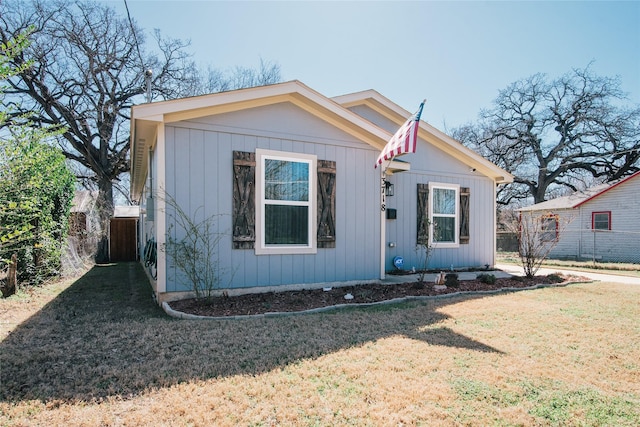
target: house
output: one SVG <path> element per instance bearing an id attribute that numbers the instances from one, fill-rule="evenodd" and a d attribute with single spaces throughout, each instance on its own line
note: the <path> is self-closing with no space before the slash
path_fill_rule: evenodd
<path id="1" fill-rule="evenodd" d="M 595 186 L 585 190 L 520 209 L 521 213 L 532 213 L 545 219 L 546 238 L 556 244 L 549 254 L 549 258 L 566 259 L 586 259 L 598 261 L 640 263 L 640 201 L 636 196 L 640 191 L 640 171 L 632 175 L 616 181 Z"/>
<path id="2" fill-rule="evenodd" d="M 151 264 L 150 277 L 159 302 L 185 297 L 188 290 L 163 249 L 167 232 L 175 229 L 165 203 L 169 196 L 189 215 L 217 216 L 219 230 L 226 232 L 217 251 L 219 265 L 225 267 L 219 284 L 228 294 L 319 287 L 331 283 L 364 283 L 378 281 L 394 268 L 393 258 L 403 256 L 405 269 L 421 266 L 416 244 L 429 238 L 435 248 L 429 268 L 458 268 L 495 264 L 496 185 L 512 181 L 511 175 L 422 120 L 420 124 L 417 151 L 389 163 L 387 168 L 373 168 L 380 151 L 411 114 L 374 90 L 329 98 L 295 80 L 285 83 L 133 106 L 131 116 L 131 198 L 141 205 L 140 246 L 158 248 L 153 261 L 140 254 L 146 265 Z M 441 223 L 440 233 L 428 225 Z"/>
<path id="3" fill-rule="evenodd" d="M 69 223 L 68 244 L 69 251 L 72 258 L 79 259 L 86 257 L 94 253 L 97 243 L 97 237 L 100 231 L 100 225 L 98 211 L 96 204 L 98 197 L 98 191 L 81 190 L 77 190 L 74 194 L 70 211 Z"/>

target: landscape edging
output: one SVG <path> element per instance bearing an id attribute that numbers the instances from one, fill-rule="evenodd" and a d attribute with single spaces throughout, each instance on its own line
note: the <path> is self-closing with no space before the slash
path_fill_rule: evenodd
<path id="1" fill-rule="evenodd" d="M 594 281 L 565 282 L 556 284 L 538 284 L 527 287 L 511 287 L 492 290 L 478 291 L 462 291 L 437 295 L 427 295 L 409 296 L 382 301 L 367 303 L 349 303 L 315 308 L 306 310 L 291 312 L 270 312 L 250 315 L 212 316 L 195 315 L 174 310 L 169 306 L 168 302 L 162 302 L 162 308 L 167 314 L 172 317 L 185 320 L 232 320 L 282 317 L 311 314 L 356 307 L 368 307 L 386 304 L 397 304 L 403 302 L 447 298 L 463 295 L 490 294 L 505 292 L 513 292 L 551 287 L 563 287 L 570 284 L 589 283 Z"/>

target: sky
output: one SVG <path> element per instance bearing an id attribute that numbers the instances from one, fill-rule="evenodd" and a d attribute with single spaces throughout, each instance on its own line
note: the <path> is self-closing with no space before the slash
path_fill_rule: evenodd
<path id="1" fill-rule="evenodd" d="M 490 108 L 499 91 L 514 82 L 537 73 L 545 73 L 551 80 L 578 68 L 590 67 L 598 75 L 620 78 L 622 90 L 628 94 L 630 104 L 640 104 L 640 1 L 615 2 L 571 1 L 452 1 L 448 2 L 422 1 L 185 1 L 127 0 L 130 15 L 146 32 L 150 41 L 152 31 L 157 28 L 166 36 L 191 41 L 190 50 L 198 64 L 222 70 L 231 70 L 237 66 L 258 68 L 261 60 L 279 64 L 283 81 L 296 80 L 329 97 L 373 89 L 410 112 L 414 112 L 423 99 L 427 100 L 421 119 L 445 131 L 476 120 L 481 109 Z M 111 5 L 126 17 L 124 0 L 109 0 Z"/>

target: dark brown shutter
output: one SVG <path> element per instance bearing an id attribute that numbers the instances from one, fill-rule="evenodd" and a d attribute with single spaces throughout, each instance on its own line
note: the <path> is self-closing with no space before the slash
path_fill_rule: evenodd
<path id="1" fill-rule="evenodd" d="M 250 249 L 254 248 L 255 242 L 255 168 L 256 166 L 255 153 L 234 151 L 233 158 L 233 249 Z"/>
<path id="2" fill-rule="evenodd" d="M 427 244 L 429 241 L 429 218 L 428 214 L 429 200 L 429 188 L 428 184 L 419 184 L 417 186 L 417 244 Z"/>
<path id="3" fill-rule="evenodd" d="M 336 190 L 335 186 L 336 180 L 336 165 L 335 161 L 318 160 L 317 165 L 317 248 L 335 248 L 336 235 L 335 218 L 335 196 Z"/>
<path id="4" fill-rule="evenodd" d="M 469 244 L 470 239 L 469 232 L 470 210 L 470 188 L 462 187 L 460 189 L 460 213 L 459 244 Z"/>

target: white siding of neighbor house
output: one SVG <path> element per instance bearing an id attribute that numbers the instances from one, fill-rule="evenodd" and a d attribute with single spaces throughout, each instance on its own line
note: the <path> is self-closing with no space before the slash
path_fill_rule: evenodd
<path id="1" fill-rule="evenodd" d="M 550 257 L 559 258 L 591 259 L 595 256 L 596 260 L 602 261 L 625 262 L 640 262 L 640 200 L 636 196 L 640 191 L 640 175 L 605 192 L 574 209 L 566 211 L 567 215 L 571 215 L 574 219 L 566 229 L 561 233 L 558 245 L 550 252 Z M 611 231 L 592 231 L 592 216 L 593 212 L 611 212 Z"/>
<path id="2" fill-rule="evenodd" d="M 283 285 L 313 284 L 338 281 L 378 280 L 380 272 L 380 170 L 373 167 L 379 151 L 291 104 L 285 103 L 165 125 L 166 152 L 165 173 L 166 190 L 188 213 L 202 220 L 205 216 L 218 215 L 218 230 L 227 233 L 220 243 L 217 261 L 224 271 L 220 286 L 234 289 Z M 231 230 L 232 216 L 233 151 L 255 152 L 256 148 L 317 155 L 318 160 L 336 161 L 336 248 L 318 248 L 317 254 L 301 255 L 256 255 L 253 249 L 232 250 Z M 405 267 L 418 266 L 416 257 L 417 209 L 417 184 L 430 182 L 451 183 L 470 188 L 470 243 L 453 249 L 435 249 L 429 268 L 465 267 L 492 264 L 495 248 L 495 189 L 492 180 L 469 170 L 468 166 L 421 140 L 416 153 L 401 158 L 411 163 L 411 171 L 395 174 L 388 179 L 395 185 L 395 196 L 387 198 L 388 207 L 397 209 L 397 220 L 386 220 L 386 242 L 395 242 L 397 246 L 386 250 L 386 270 L 392 270 L 392 258 L 401 254 L 405 259 Z M 171 264 L 167 262 L 166 275 L 166 292 L 188 290 Z"/>

